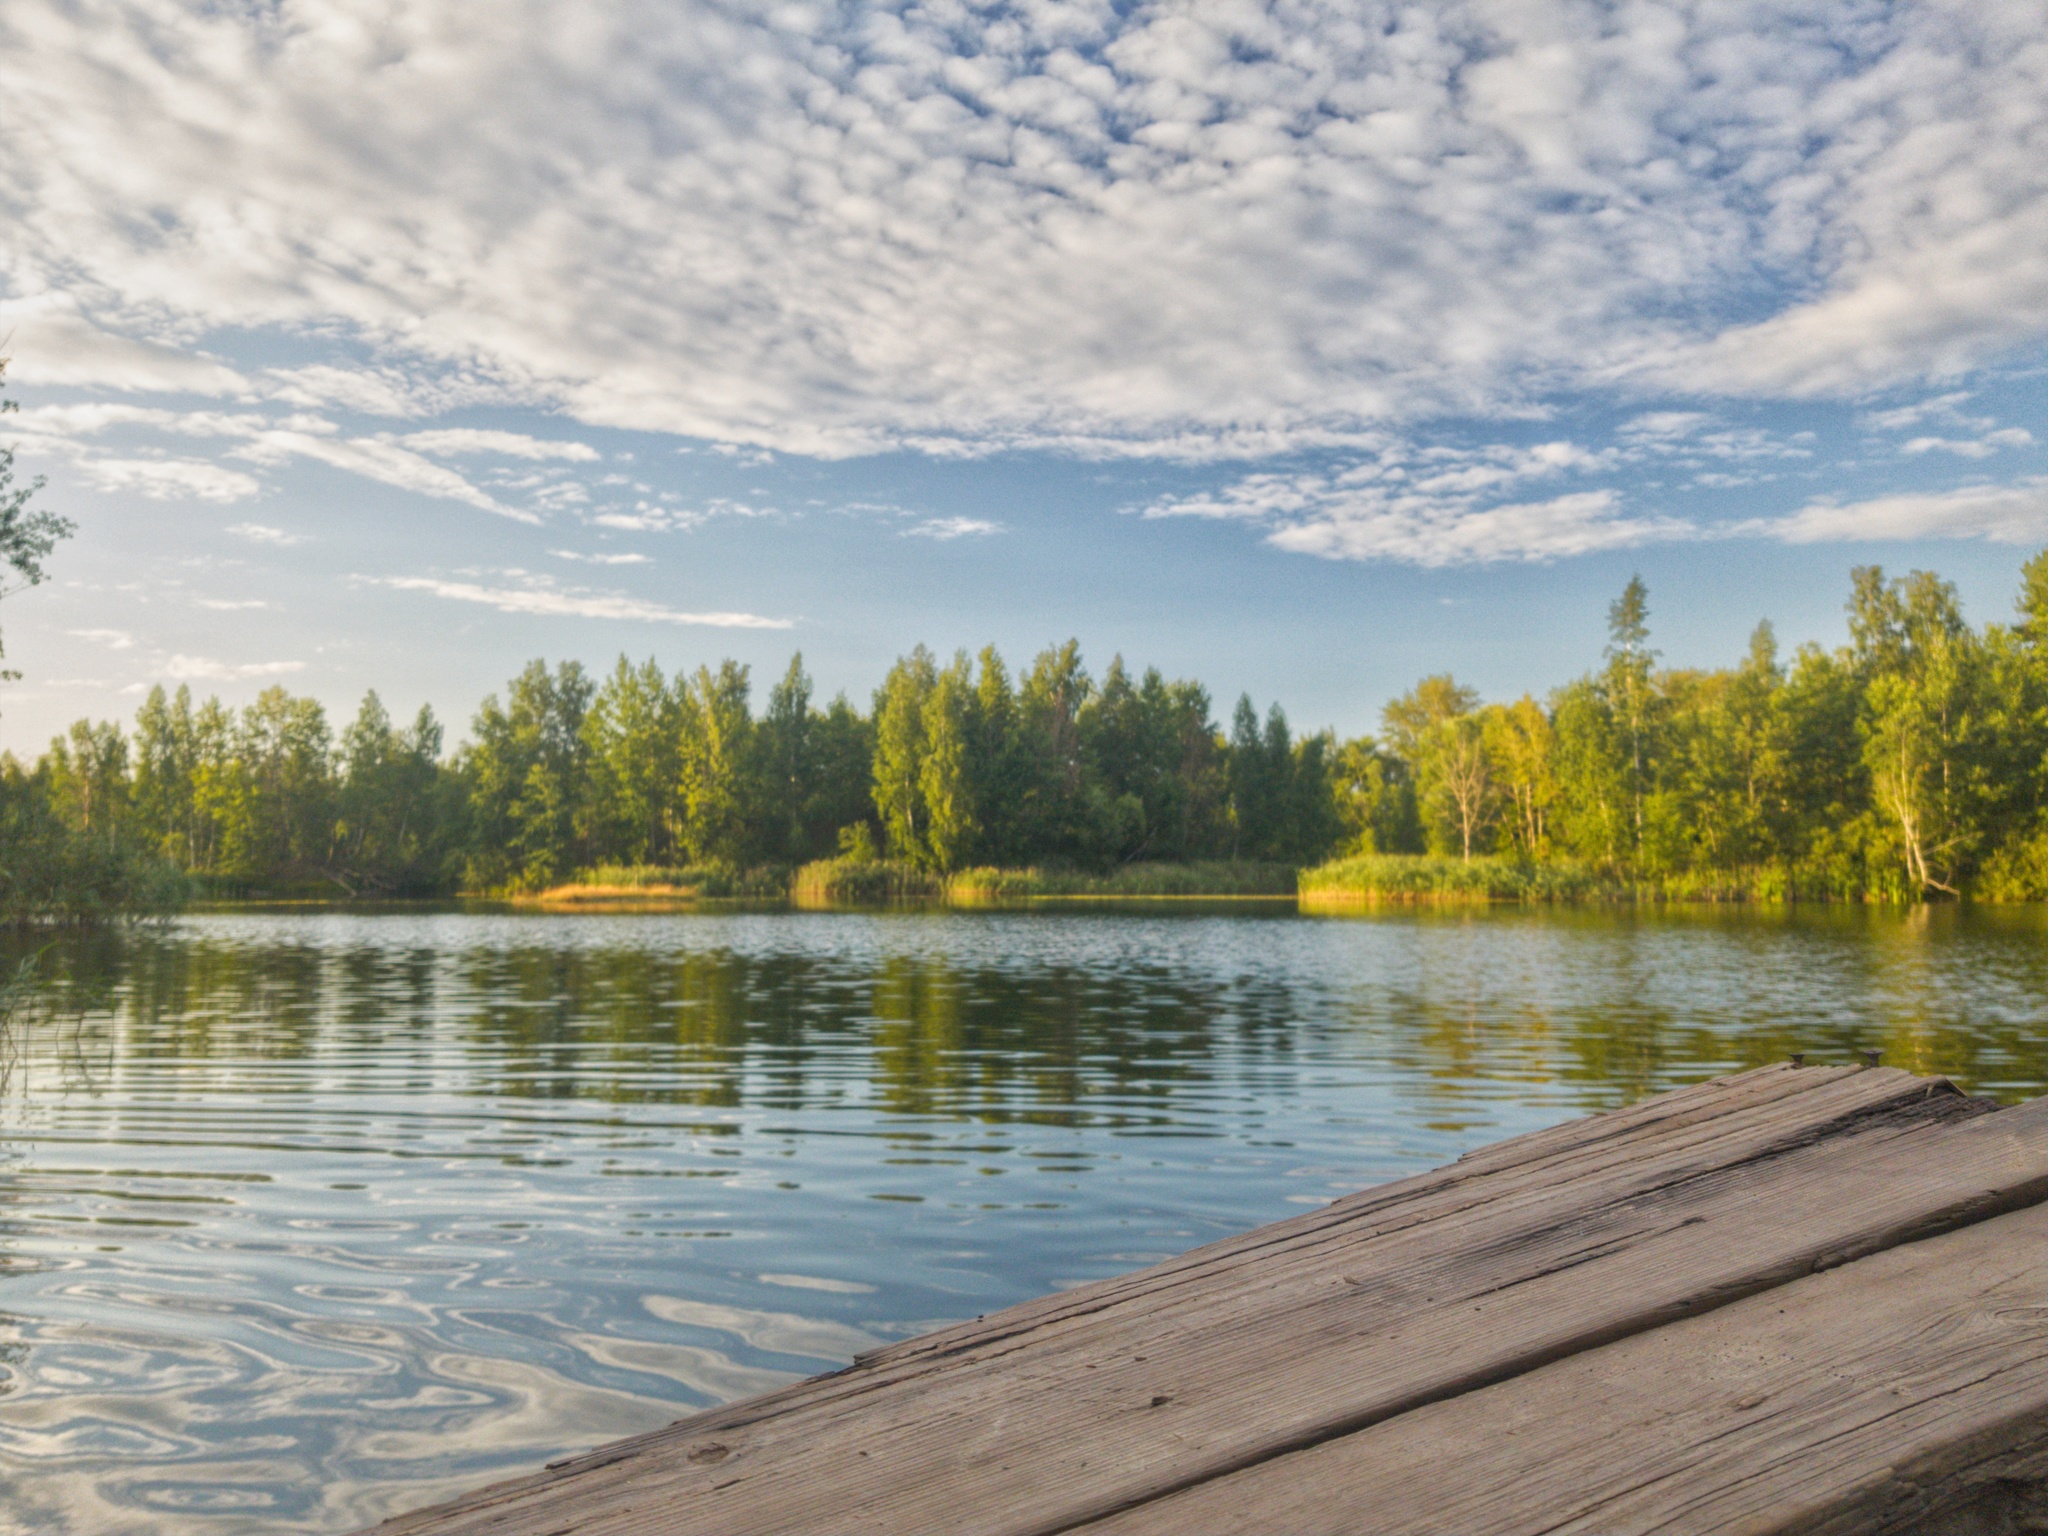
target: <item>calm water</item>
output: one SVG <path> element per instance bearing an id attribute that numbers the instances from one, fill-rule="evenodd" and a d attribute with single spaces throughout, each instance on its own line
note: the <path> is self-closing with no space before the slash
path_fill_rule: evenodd
<path id="1" fill-rule="evenodd" d="M 0 1522 L 38 1532 L 226 1533 L 347 1530 L 459 1488 L 839 1363 L 873 1344 L 1147 1262 L 1517 1132 L 1800 1049 L 1823 1061 L 1875 1046 L 1887 1061 L 2014 1099 L 2048 1082 L 2048 929 L 2040 912 L 1890 915 L 1493 914 L 1322 920 L 1273 915 L 218 916 L 57 946 L 44 957 L 49 1007 L 16 1027 L 0 1114 Z"/>

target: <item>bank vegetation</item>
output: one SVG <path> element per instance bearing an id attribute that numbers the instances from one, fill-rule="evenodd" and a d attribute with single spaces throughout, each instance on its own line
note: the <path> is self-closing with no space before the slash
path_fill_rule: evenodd
<path id="1" fill-rule="evenodd" d="M 155 688 L 131 723 L 79 721 L 32 764 L 0 759 L 0 915 L 19 921 L 163 909 L 185 896 L 433 897 L 465 891 L 588 904 L 724 899 L 955 902 L 1283 894 L 1298 885 L 1311 904 L 1486 900 L 2042 900 L 2048 894 L 2048 553 L 2027 562 L 2014 620 L 1973 628 L 1939 576 L 1853 572 L 1846 646 L 1782 654 L 1766 622 L 1733 667 L 1661 666 L 1640 580 L 1609 608 L 1609 643 L 1593 668 L 1540 697 L 1487 702 L 1450 674 L 1431 675 L 1385 706 L 1376 735 L 1296 732 L 1283 710 L 1240 698 L 1222 723 L 1204 686 L 1113 661 L 1092 675 L 1073 642 L 1046 649 L 1017 677 L 993 648 L 943 659 L 919 648 L 899 660 L 867 700 L 818 702 L 800 655 L 758 703 L 750 670 L 730 660 L 672 674 L 622 657 L 606 674 L 536 660 L 480 706 L 453 752 L 431 708 L 395 721 L 373 692 L 337 734 L 319 702 L 273 687 L 244 708 Z"/>

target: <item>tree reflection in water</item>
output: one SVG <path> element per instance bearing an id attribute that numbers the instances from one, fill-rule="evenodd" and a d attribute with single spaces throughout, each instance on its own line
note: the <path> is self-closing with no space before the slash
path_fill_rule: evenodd
<path id="1" fill-rule="evenodd" d="M 790 914 L 562 919 L 470 913 L 219 915 L 56 940 L 16 1039 L 0 1194 L 0 1505 L 34 1530 L 201 1533 L 348 1530 L 434 1494 L 844 1360 L 855 1348 L 1149 1261 L 1528 1128 L 1799 1050 L 1822 1062 L 1877 1048 L 1888 1062 L 2014 1099 L 2048 1082 L 2048 979 L 2041 912 L 1401 912 L 1361 920 L 1228 915 Z"/>

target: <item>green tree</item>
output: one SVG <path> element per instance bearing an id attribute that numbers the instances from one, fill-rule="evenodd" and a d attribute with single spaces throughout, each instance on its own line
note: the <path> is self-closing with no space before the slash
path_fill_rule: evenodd
<path id="1" fill-rule="evenodd" d="M 792 864 L 834 855 L 841 830 L 860 823 L 873 843 L 871 786 L 875 745 L 869 722 L 840 694 L 822 711 L 812 707 L 813 684 L 798 653 L 770 694 L 767 708 L 754 727 L 758 764 L 756 787 L 761 803 L 761 856 Z"/>
<path id="2" fill-rule="evenodd" d="M 923 853 L 933 867 L 947 872 L 971 862 L 978 849 L 981 827 L 978 810 L 977 746 L 980 736 L 977 695 L 968 654 L 963 650 L 934 680 L 924 699 L 922 714 L 922 750 L 915 793 L 924 808 Z"/>
<path id="3" fill-rule="evenodd" d="M 375 691 L 370 691 L 341 738 L 329 877 L 353 895 L 427 894 L 446 882 L 444 810 L 440 760 L 443 732 L 430 707 L 423 705 L 408 728 L 396 727 Z"/>
<path id="4" fill-rule="evenodd" d="M 1639 574 L 1633 575 L 1622 593 L 1609 608 L 1610 641 L 1602 683 L 1608 706 L 1626 752 L 1626 775 L 1634 851 L 1640 856 L 1644 834 L 1646 797 L 1652 783 L 1657 696 L 1653 673 L 1656 654 L 1649 646 L 1647 589 Z"/>
<path id="5" fill-rule="evenodd" d="M 659 865 L 669 862 L 677 852 L 681 822 L 683 706 L 652 658 L 636 668 L 622 655 L 603 684 L 596 689 L 581 726 L 589 777 L 585 794 L 580 799 L 583 835 L 589 858 L 639 865 Z"/>
<path id="6" fill-rule="evenodd" d="M 138 712 L 134 737 L 135 772 L 132 793 L 137 834 L 148 847 L 187 870 L 202 869 L 201 838 L 195 803 L 194 775 L 199 755 L 189 686 L 181 685 L 173 701 L 160 685 L 152 688 Z"/>
<path id="7" fill-rule="evenodd" d="M 236 719 L 218 698 L 210 698 L 192 715 L 192 815 L 196 833 L 196 858 L 188 868 L 202 874 L 246 878 L 256 872 L 236 862 L 250 841 L 241 831 L 247 822 L 253 789 L 240 751 Z"/>
<path id="8" fill-rule="evenodd" d="M 2035 554 L 2023 566 L 2013 625 L 1992 628 L 1986 637 L 1993 749 L 1986 809 L 1989 850 L 1984 863 L 1984 892 L 1996 899 L 2048 899 L 2048 549 Z"/>
<path id="9" fill-rule="evenodd" d="M 750 861 L 759 841 L 756 832 L 761 819 L 748 668 L 727 658 L 715 672 L 702 665 L 690 679 L 684 696 L 681 771 L 685 847 L 693 862 L 741 865 Z"/>
<path id="10" fill-rule="evenodd" d="M 1755 628 L 1745 660 L 1733 671 L 1697 677 L 1688 690 L 1688 708 L 1673 711 L 1685 717 L 1672 726 L 1670 799 L 1673 819 L 1680 824 L 1688 862 L 1722 869 L 1788 863 L 1794 853 L 1788 827 L 1789 724 L 1786 708 L 1786 675 L 1777 658 L 1774 630 L 1766 620 Z"/>
<path id="11" fill-rule="evenodd" d="M 543 660 L 534 660 L 509 685 L 504 706 L 493 693 L 485 698 L 472 723 L 473 740 L 457 762 L 469 809 L 467 884 L 486 889 L 509 885 L 538 888 L 552 883 L 588 861 L 579 833 L 589 750 L 582 728 L 594 690 L 580 663 L 563 662 L 551 673 Z"/>
<path id="12" fill-rule="evenodd" d="M 1342 820 L 1336 803 L 1334 757 L 1336 748 L 1333 734 L 1325 730 L 1294 741 L 1286 775 L 1284 830 L 1271 855 L 1279 862 L 1303 866 L 1318 863 L 1333 854 L 1342 836 Z"/>
<path id="13" fill-rule="evenodd" d="M 1097 859 L 1125 862 L 1149 856 L 1174 819 L 1171 808 L 1177 747 L 1167 706 L 1165 683 L 1156 670 L 1148 673 L 1142 685 L 1134 682 L 1118 654 L 1085 701 L 1077 717 L 1090 850 Z"/>
<path id="14" fill-rule="evenodd" d="M 1357 737 L 1340 745 L 1330 762 L 1333 793 L 1341 829 L 1341 852 L 1349 855 L 1422 852 L 1425 844 L 1409 763 L 1395 753 L 1383 749 L 1370 737 Z"/>
<path id="15" fill-rule="evenodd" d="M 923 771 L 927 745 L 927 701 L 937 684 L 938 670 L 930 653 L 921 645 L 896 662 L 873 700 L 875 745 L 872 767 L 873 802 L 891 856 L 921 864 L 931 862 Z"/>
<path id="16" fill-rule="evenodd" d="M 1877 814 L 1893 833 L 1910 892 L 1955 894 L 1981 846 L 1990 752 L 1985 737 L 1988 672 L 1983 644 L 1964 622 L 1953 587 L 1924 571 L 1887 584 L 1876 566 L 1859 569 L 1850 608 L 1854 656 L 1865 681 L 1860 731 Z"/>
<path id="17" fill-rule="evenodd" d="M 1102 856 L 1116 860 L 1201 858 L 1228 850 L 1228 785 L 1222 744 L 1218 736 L 1207 691 L 1192 681 L 1168 682 L 1155 667 L 1134 682 L 1119 655 L 1086 700 L 1078 717 L 1086 798 L 1095 842 Z"/>
<path id="18" fill-rule="evenodd" d="M 296 698 L 281 686 L 272 686 L 243 711 L 236 745 L 247 789 L 226 832 L 236 871 L 259 879 L 275 875 L 298 879 L 324 874 L 334 823 L 332 738 L 322 706 L 311 698 Z"/>
<path id="19" fill-rule="evenodd" d="M 856 710 L 842 693 L 813 720 L 809 739 L 815 786 L 804 817 L 804 844 L 796 856 L 805 859 L 828 857 L 840 849 L 839 834 L 857 827 L 865 834 L 869 846 L 878 848 L 872 791 L 876 743 L 873 721 Z"/>
<path id="20" fill-rule="evenodd" d="M 1023 738 L 1019 701 L 1003 659 L 992 645 L 978 654 L 973 717 L 976 732 L 972 757 L 978 804 L 980 856 L 1000 865 L 1015 866 L 1030 863 L 1031 854 L 1025 821 L 1027 796 L 1032 787 L 1033 761 Z"/>
<path id="21" fill-rule="evenodd" d="M 1847 656 L 1810 644 L 1801 647 L 1787 676 L 1780 703 L 1786 767 L 1780 838 L 1785 859 L 1844 898 L 1864 892 L 1869 874 L 1867 847 L 1872 831 L 1868 810 L 1870 789 L 1857 726 L 1861 697 L 1857 675 Z"/>
<path id="22" fill-rule="evenodd" d="M 1550 854 L 1550 815 L 1558 793 L 1555 769 L 1555 736 L 1548 714 L 1534 698 L 1526 694 L 1511 705 L 1489 705 L 1481 714 L 1482 749 L 1509 810 L 1503 826 L 1510 846 L 1519 856 L 1536 861 Z"/>
<path id="23" fill-rule="evenodd" d="M 183 896 L 176 874 L 128 844 L 119 834 L 119 814 L 103 796 L 117 783 L 109 740 L 119 734 L 116 728 L 88 725 L 78 739 L 61 738 L 62 755 L 75 777 L 63 784 L 59 764 L 48 754 L 30 771 L 9 754 L 0 754 L 0 923 L 89 920 L 166 909 Z M 77 792 L 90 791 L 95 802 L 88 808 Z M 87 749 L 82 763 L 78 749 L 81 741 Z"/>
<path id="24" fill-rule="evenodd" d="M 130 786 L 128 741 L 116 723 L 79 720 L 70 727 L 66 735 L 52 740 L 44 765 L 48 793 L 53 810 L 75 834 L 115 849 L 121 842 L 129 817 Z"/>
<path id="25" fill-rule="evenodd" d="M 1386 738 L 1414 767 L 1420 803 L 1432 848 L 1442 852 L 1456 851 L 1467 862 L 1475 851 L 1485 851 L 1495 806 L 1495 791 L 1477 693 L 1446 673 L 1425 678 L 1409 693 L 1388 703 L 1381 714 Z"/>
<path id="26" fill-rule="evenodd" d="M 1344 818 L 1339 802 L 1335 741 L 1325 732 L 1295 740 L 1283 708 L 1272 704 L 1262 725 L 1249 696 L 1242 696 L 1234 710 L 1225 771 L 1234 836 L 1231 852 L 1234 857 L 1295 864 L 1319 861 L 1338 846 L 1344 835 Z"/>
<path id="27" fill-rule="evenodd" d="M 45 563 L 59 541 L 76 531 L 73 522 L 45 510 L 32 509 L 30 503 L 46 482 L 40 476 L 25 484 L 16 484 L 15 451 L 11 445 L 0 445 L 0 596 L 40 583 L 46 578 Z M 0 415 L 18 409 L 14 401 L 0 396 Z M 20 675 L 10 671 L 0 671 L 0 680 L 12 680 Z M 7 359 L 0 357 L 0 382 L 4 382 Z"/>
<path id="28" fill-rule="evenodd" d="M 1248 694 L 1243 694 L 1233 709 L 1226 764 L 1233 858 L 1260 859 L 1268 856 L 1281 822 L 1286 755 L 1291 753 L 1284 713 L 1268 720 L 1269 730 L 1262 730 L 1258 713 Z M 1269 751 L 1269 741 L 1283 748 L 1283 754 Z"/>
<path id="29" fill-rule="evenodd" d="M 1562 687 L 1552 696 L 1553 760 L 1558 792 L 1551 820 L 1553 835 L 1571 856 L 1617 873 L 1630 866 L 1632 853 L 1631 793 L 1625 735 L 1619 731 L 1606 694 L 1596 678 L 1584 677 Z"/>
<path id="30" fill-rule="evenodd" d="M 1182 680 L 1167 685 L 1164 710 L 1170 721 L 1174 755 L 1171 812 L 1176 821 L 1167 850 L 1172 858 L 1190 860 L 1218 857 L 1227 849 L 1229 837 L 1228 788 L 1225 742 L 1213 719 L 1210 693 L 1198 682 Z"/>
<path id="31" fill-rule="evenodd" d="M 1019 740 L 1025 765 L 1025 787 L 1020 806 L 1020 832 L 1026 856 L 1034 861 L 1084 863 L 1098 850 L 1087 794 L 1086 768 L 1081 741 L 1080 716 L 1093 691 L 1093 683 L 1083 665 L 1076 639 L 1040 652 L 1019 688 Z"/>
<path id="32" fill-rule="evenodd" d="M 810 822 L 818 789 L 813 737 L 818 721 L 810 705 L 813 683 L 804 669 L 801 653 L 795 654 L 782 679 L 770 691 L 767 707 L 755 728 L 764 811 L 764 852 L 773 859 L 793 863 L 808 858 L 811 842 Z"/>

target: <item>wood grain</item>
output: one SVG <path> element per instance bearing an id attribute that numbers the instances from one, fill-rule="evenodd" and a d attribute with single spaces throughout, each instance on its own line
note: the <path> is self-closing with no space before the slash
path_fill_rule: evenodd
<path id="1" fill-rule="evenodd" d="M 1185 1490 L 1873 1252 L 2048 1197 L 2048 1137 L 2028 1110 L 1990 1114 L 1943 1082 L 1880 1069 L 1767 1068 L 1487 1148 L 1459 1162 L 1135 1273 L 891 1346 L 848 1370 L 704 1414 L 527 1478 L 386 1523 L 385 1535 L 578 1531 L 583 1534 L 957 1531 L 1002 1536 L 1063 1530 Z"/>
<path id="2" fill-rule="evenodd" d="M 1305 1450 L 1083 1527 L 1088 1536 L 1260 1533 L 1464 1533 L 1469 1536 L 1678 1531 L 1697 1536 L 1812 1536 L 1889 1531 L 1988 1530 L 2018 1483 L 2048 1474 L 2048 1209 L 2038 1207 L 1893 1250 Z"/>

